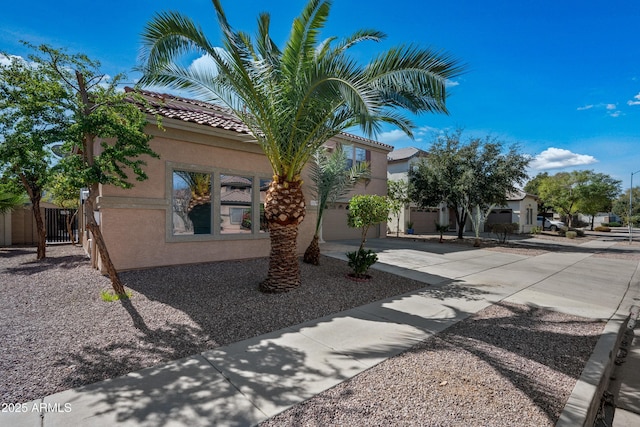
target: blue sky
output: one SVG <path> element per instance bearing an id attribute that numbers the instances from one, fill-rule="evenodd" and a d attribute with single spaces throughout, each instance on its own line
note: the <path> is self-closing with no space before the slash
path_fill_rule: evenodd
<path id="1" fill-rule="evenodd" d="M 377 138 L 398 148 L 410 146 L 427 149 L 435 132 L 463 127 L 467 136 L 492 135 L 509 144 L 519 143 L 522 151 L 535 157 L 530 173 L 588 169 L 606 173 L 623 182 L 623 188 L 629 188 L 631 172 L 640 171 L 640 2 L 633 0 L 544 0 L 426 1 L 334 0 L 325 36 L 345 36 L 360 28 L 375 28 L 389 35 L 384 43 L 361 45 L 355 53 L 362 61 L 391 46 L 409 42 L 446 50 L 467 64 L 467 73 L 452 82 L 448 101 L 449 115 L 424 115 L 416 118 L 416 140 L 411 140 L 389 127 Z M 201 25 L 212 41 L 220 40 L 211 2 L 207 0 L 140 0 L 97 2 L 35 0 L 28 2 L 8 2 L 0 15 L 0 51 L 23 56 L 29 53 L 17 40 L 66 48 L 72 53 L 81 52 L 102 62 L 104 71 L 110 74 L 126 72 L 132 83 L 138 76 L 131 71 L 136 64 L 140 32 L 155 12 L 173 10 L 189 15 Z M 283 42 L 288 34 L 292 19 L 299 14 L 306 0 L 239 1 L 221 0 L 233 27 L 254 33 L 257 14 L 266 10 L 272 14 L 272 35 L 277 42 Z M 640 173 L 633 179 L 640 184 Z"/>

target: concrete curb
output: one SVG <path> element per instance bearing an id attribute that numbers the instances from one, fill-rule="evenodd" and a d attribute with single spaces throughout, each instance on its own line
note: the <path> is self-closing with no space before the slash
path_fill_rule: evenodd
<path id="1" fill-rule="evenodd" d="M 630 314 L 624 315 L 616 313 L 607 323 L 600 338 L 597 343 L 590 358 L 574 388 L 556 425 L 558 427 L 593 426 L 599 407 L 601 396 L 608 387 L 609 379 L 614 368 L 615 359 L 630 318 Z"/>
<path id="2" fill-rule="evenodd" d="M 595 348 L 572 392 L 555 427 L 593 426 L 597 415 L 603 394 L 608 388 L 618 352 L 634 312 L 637 302 L 636 296 L 640 295 L 640 263 L 630 281 L 629 286 L 615 314 L 609 319 Z"/>

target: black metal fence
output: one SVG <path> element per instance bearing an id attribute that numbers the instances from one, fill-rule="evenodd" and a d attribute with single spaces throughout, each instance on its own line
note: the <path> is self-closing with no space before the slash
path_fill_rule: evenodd
<path id="1" fill-rule="evenodd" d="M 47 243 L 70 243 L 72 240 L 67 229 L 67 219 L 72 217 L 71 230 L 73 241 L 78 241 L 78 220 L 75 209 L 45 208 L 45 221 L 47 234 L 46 239 Z"/>

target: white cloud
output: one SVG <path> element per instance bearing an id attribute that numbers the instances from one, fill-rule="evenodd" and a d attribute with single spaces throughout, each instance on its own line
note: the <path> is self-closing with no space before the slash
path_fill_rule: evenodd
<path id="1" fill-rule="evenodd" d="M 587 105 L 580 107 L 577 108 L 578 111 L 588 110 L 594 108 L 594 105 L 592 104 L 588 104 L 590 105 Z"/>
<path id="2" fill-rule="evenodd" d="M 616 105 L 614 104 L 607 104 L 606 107 L 607 110 L 614 110 L 616 109 Z"/>
<path id="3" fill-rule="evenodd" d="M 190 64 L 189 68 L 197 70 L 213 70 L 218 69 L 214 61 L 209 55 L 205 54 L 196 59 Z"/>
<path id="4" fill-rule="evenodd" d="M 390 144 L 402 140 L 409 140 L 410 138 L 402 131 L 398 129 L 396 129 L 389 131 L 380 133 L 377 140 L 383 143 Z"/>
<path id="5" fill-rule="evenodd" d="M 455 81 L 447 79 L 445 82 L 445 87 L 449 88 L 450 87 L 454 87 L 459 85 L 461 84 L 457 81 Z"/>
<path id="6" fill-rule="evenodd" d="M 573 166 L 578 166 L 592 164 L 598 161 L 595 157 L 588 155 L 574 153 L 565 149 L 551 147 L 536 156 L 529 166 L 533 169 L 539 170 L 556 169 L 560 169 Z"/>
<path id="7" fill-rule="evenodd" d="M 638 94 L 633 97 L 634 99 L 632 100 L 630 100 L 626 103 L 630 106 L 636 105 L 640 105 L 640 91 Z"/>
<path id="8" fill-rule="evenodd" d="M 621 111 L 617 110 L 615 111 L 613 111 L 607 114 L 611 117 L 619 117 L 621 115 Z"/>
<path id="9" fill-rule="evenodd" d="M 10 55 L 0 54 L 0 65 L 5 66 L 9 65 L 12 61 L 12 60 L 16 59 L 24 62 L 25 61 L 22 57 L 14 55 Z"/>

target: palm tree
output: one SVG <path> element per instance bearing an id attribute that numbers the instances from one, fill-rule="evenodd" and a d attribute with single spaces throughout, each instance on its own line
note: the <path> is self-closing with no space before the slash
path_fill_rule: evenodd
<path id="1" fill-rule="evenodd" d="M 305 252 L 303 258 L 304 262 L 319 266 L 320 249 L 319 244 L 319 234 L 324 212 L 328 204 L 345 195 L 354 187 L 358 180 L 369 175 L 369 166 L 367 162 L 353 164 L 352 168 L 346 169 L 347 156 L 340 144 L 330 154 L 322 147 L 317 150 L 310 165 L 310 175 L 313 182 L 312 190 L 313 196 L 318 203 L 315 232 L 311 242 Z"/>
<path id="2" fill-rule="evenodd" d="M 25 202 L 25 196 L 20 194 L 16 194 L 0 186 L 0 214 L 6 213 L 21 205 Z"/>
<path id="3" fill-rule="evenodd" d="M 304 166 L 316 150 L 332 137 L 357 124 L 367 136 L 380 131 L 383 123 L 395 125 L 411 136 L 413 123 L 399 111 L 406 110 L 412 113 L 445 112 L 446 81 L 460 74 L 462 69 L 457 60 L 445 53 L 410 45 L 393 48 L 381 54 L 364 66 L 348 55 L 348 50 L 364 41 L 380 41 L 386 35 L 376 30 L 360 30 L 340 42 L 334 37 L 319 41 L 320 32 L 327 20 L 331 1 L 310 0 L 293 24 L 289 37 L 281 50 L 270 37 L 270 14 L 259 14 L 257 35 L 254 40 L 248 33 L 235 31 L 228 22 L 220 0 L 213 1 L 222 35 L 222 48 L 214 46 L 199 27 L 191 19 L 176 12 L 158 13 L 144 28 L 141 58 L 144 84 L 159 84 L 175 89 L 186 89 L 205 101 L 224 103 L 246 124 L 261 146 L 273 169 L 273 179 L 265 199 L 265 214 L 270 233 L 271 249 L 268 276 L 259 288 L 266 292 L 285 292 L 301 285 L 296 246 L 298 228 L 305 216 L 305 205 L 300 175 Z M 188 52 L 208 55 L 215 64 L 215 69 L 184 66 L 180 62 Z"/>

